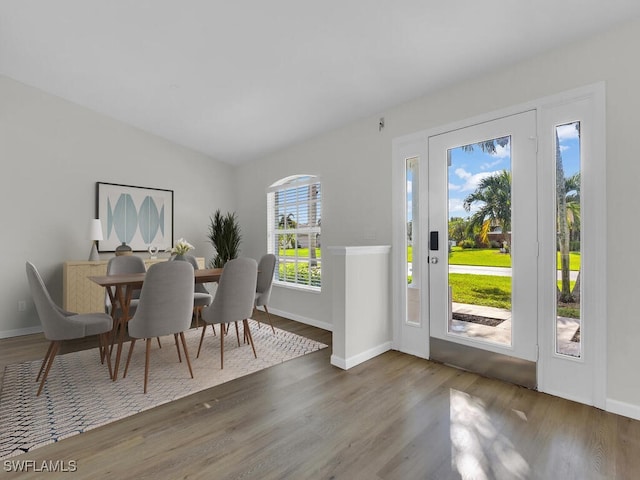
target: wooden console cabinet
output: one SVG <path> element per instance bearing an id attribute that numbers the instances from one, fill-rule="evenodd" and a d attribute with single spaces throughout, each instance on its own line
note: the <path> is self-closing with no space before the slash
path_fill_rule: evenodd
<path id="1" fill-rule="evenodd" d="M 105 289 L 89 280 L 88 276 L 106 275 L 107 260 L 99 261 L 68 261 L 63 263 L 63 308 L 71 312 L 82 313 L 105 312 Z M 159 258 L 155 259 L 143 259 L 147 268 L 154 263 L 164 261 L 168 258 Z M 204 268 L 205 262 L 204 257 L 197 257 L 198 264 L 200 268 Z"/>

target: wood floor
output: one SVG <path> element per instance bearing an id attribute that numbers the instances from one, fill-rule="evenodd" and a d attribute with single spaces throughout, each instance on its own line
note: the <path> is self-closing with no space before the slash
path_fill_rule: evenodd
<path id="1" fill-rule="evenodd" d="M 391 351 L 345 372 L 329 365 L 330 349 L 325 349 L 53 444 L 10 459 L 33 460 L 38 467 L 45 461 L 74 461 L 77 470 L 74 474 L 5 473 L 6 461 L 0 468 L 0 478 L 151 479 L 436 479 L 640 479 L 640 422 L 400 353 Z M 0 365 L 42 357 L 47 345 L 38 335 L 0 340 Z M 277 317 L 275 325 L 330 344 L 331 333 Z M 86 348 L 86 342 L 68 348 Z"/>

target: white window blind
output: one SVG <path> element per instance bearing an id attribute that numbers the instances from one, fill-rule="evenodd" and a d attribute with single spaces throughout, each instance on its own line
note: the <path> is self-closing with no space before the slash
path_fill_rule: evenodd
<path id="1" fill-rule="evenodd" d="M 317 290 L 321 289 L 321 222 L 322 206 L 321 185 L 318 177 L 309 175 L 296 175 L 282 179 L 271 186 L 267 193 L 268 251 L 276 255 L 277 261 L 274 282 L 286 285 Z"/>

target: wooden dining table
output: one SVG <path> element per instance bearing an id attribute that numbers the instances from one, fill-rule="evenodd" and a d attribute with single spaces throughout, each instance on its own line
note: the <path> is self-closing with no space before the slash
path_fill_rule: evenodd
<path id="1" fill-rule="evenodd" d="M 116 380 L 121 357 L 127 321 L 131 318 L 129 313 L 132 296 L 134 291 L 142 288 L 147 273 L 133 273 L 131 274 L 117 274 L 111 275 L 89 276 L 89 279 L 99 285 L 106 288 L 107 293 L 113 306 L 112 310 L 114 317 L 114 327 L 112 345 L 115 340 L 115 333 L 119 330 L 117 350 L 112 380 Z M 210 268 L 208 269 L 200 269 L 194 270 L 194 279 L 196 283 L 205 283 L 218 282 L 223 272 L 223 268 Z M 121 317 L 115 319 L 116 306 L 120 306 L 121 313 Z"/>

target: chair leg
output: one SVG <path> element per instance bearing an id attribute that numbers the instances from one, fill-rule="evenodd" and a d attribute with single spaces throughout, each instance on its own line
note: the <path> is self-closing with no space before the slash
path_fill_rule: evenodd
<path id="1" fill-rule="evenodd" d="M 54 360 L 59 348 L 61 341 L 52 341 L 53 347 L 51 350 L 43 376 L 38 390 L 37 395 L 38 396 L 40 395 Z"/>
<path id="2" fill-rule="evenodd" d="M 160 337 L 156 337 L 157 339 L 157 341 L 159 348 L 163 348 L 162 347 L 160 340 Z"/>
<path id="3" fill-rule="evenodd" d="M 41 367 L 37 376 L 36 381 L 37 382 L 39 381 L 43 371 L 51 353 L 52 349 L 53 349 L 54 341 L 49 342 L 49 346 L 45 356 L 43 359 Z"/>
<path id="4" fill-rule="evenodd" d="M 221 369 L 223 369 L 224 353 L 224 339 L 225 335 L 221 334 L 220 336 L 221 344 Z"/>
<path id="5" fill-rule="evenodd" d="M 111 355 L 115 341 L 117 337 L 118 325 L 119 319 L 118 321 L 115 317 L 111 317 L 113 318 L 113 324 L 110 337 L 110 344 L 108 354 Z"/>
<path id="6" fill-rule="evenodd" d="M 99 335 L 100 348 L 101 350 L 102 363 L 104 363 L 104 358 L 106 357 L 109 373 L 110 378 L 113 379 L 113 371 L 111 362 L 111 358 L 107 351 L 109 347 L 109 333 L 104 333 Z"/>
<path id="7" fill-rule="evenodd" d="M 113 371 L 113 375 L 112 380 L 116 381 L 120 363 L 124 341 L 126 329 L 126 320 L 122 317 L 119 328 L 118 337 L 118 343 L 116 356 Z"/>
<path id="8" fill-rule="evenodd" d="M 239 333 L 238 322 L 236 321 L 234 322 L 237 336 L 238 346 L 239 348 L 240 346 Z"/>
<path id="9" fill-rule="evenodd" d="M 192 379 L 194 377 L 189 357 L 188 353 L 187 346 L 184 334 L 184 332 L 180 332 L 180 336 L 185 355 L 186 361 Z"/>
<path id="10" fill-rule="evenodd" d="M 271 327 L 274 334 L 276 333 L 272 322 L 271 319 L 270 314 L 268 310 L 267 305 L 263 305 L 264 308 Z"/>
<path id="11" fill-rule="evenodd" d="M 206 323 L 203 327 L 201 336 L 198 349 L 196 358 L 199 358 L 200 353 L 204 338 L 206 331 Z"/>
<path id="12" fill-rule="evenodd" d="M 111 343 L 109 351 L 109 355 L 111 355 L 114 345 L 116 342 L 117 337 L 118 339 L 118 333 L 120 329 L 124 329 L 126 324 L 126 321 L 121 317 L 119 317 L 116 321 L 115 317 L 113 323 L 113 328 L 111 334 Z"/>
<path id="13" fill-rule="evenodd" d="M 148 377 L 149 369 L 149 364 L 151 345 L 151 338 L 147 338 L 146 343 L 145 365 L 144 387 L 144 394 L 148 393 L 147 392 Z"/>
<path id="14" fill-rule="evenodd" d="M 249 327 L 248 319 L 244 319 L 243 322 L 245 329 L 246 334 L 248 338 L 252 348 L 253 349 L 254 357 L 257 358 L 257 356 L 254 344 L 251 333 Z"/>
<path id="15" fill-rule="evenodd" d="M 179 362 L 180 363 L 182 363 L 181 355 L 178 340 L 178 333 L 174 334 L 174 338 L 178 356 Z"/>
<path id="16" fill-rule="evenodd" d="M 129 352 L 128 354 L 124 372 L 123 374 L 123 378 L 126 378 L 130 362 L 132 355 L 133 349 L 136 342 L 136 339 L 132 339 L 130 346 Z"/>
<path id="17" fill-rule="evenodd" d="M 99 334 L 98 336 L 99 342 L 99 349 L 100 361 L 103 365 L 107 356 L 107 348 L 104 346 L 103 341 L 103 334 Z"/>

